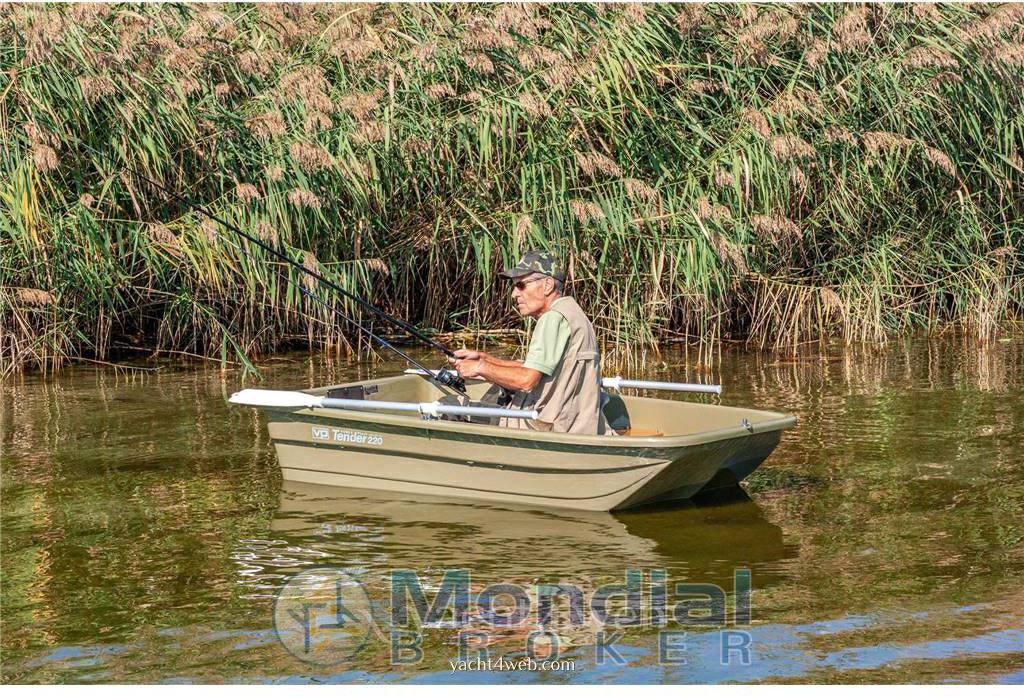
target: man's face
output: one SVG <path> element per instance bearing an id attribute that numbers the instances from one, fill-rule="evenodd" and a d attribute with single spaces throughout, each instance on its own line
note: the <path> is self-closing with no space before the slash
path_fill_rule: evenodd
<path id="1" fill-rule="evenodd" d="M 514 279 L 512 286 L 512 296 L 519 314 L 524 317 L 531 316 L 537 318 L 544 312 L 547 307 L 549 297 L 554 291 L 554 279 L 543 274 L 535 273 Z"/>

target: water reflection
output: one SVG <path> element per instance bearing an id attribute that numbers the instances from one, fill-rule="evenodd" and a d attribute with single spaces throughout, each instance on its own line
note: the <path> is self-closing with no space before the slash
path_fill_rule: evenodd
<path id="1" fill-rule="evenodd" d="M 735 567 L 753 568 L 755 582 L 769 583 L 779 577 L 779 562 L 796 556 L 796 546 L 784 542 L 781 528 L 767 521 L 757 504 L 739 490 L 731 500 L 717 499 L 628 513 L 583 513 L 552 510 L 502 508 L 489 504 L 306 484 L 284 481 L 271 531 L 278 542 L 266 558 L 267 566 L 286 572 L 314 562 L 385 572 L 390 568 L 425 569 L 470 568 L 482 576 L 499 580 L 580 578 L 594 581 L 628 569 L 671 569 L 673 579 L 731 585 Z M 284 547 L 294 552 L 293 564 L 281 556 Z M 250 546 L 251 562 L 256 562 L 258 547 Z"/>
<path id="2" fill-rule="evenodd" d="M 835 681 L 1021 680 L 1021 595 L 1024 567 L 1024 339 L 981 348 L 950 338 L 893 345 L 877 351 L 830 348 L 793 357 L 725 351 L 714 374 L 698 376 L 724 385 L 721 403 L 787 411 L 800 419 L 747 487 L 752 498 L 611 514 L 498 508 L 476 502 L 394 498 L 368 491 L 283 486 L 263 420 L 253 410 L 228 408 L 224 398 L 241 385 L 238 372 L 166 364 L 157 372 L 130 374 L 75 367 L 50 378 L 24 374 L 0 388 L 0 481 L 2 488 L 0 677 L 5 681 L 278 680 L 310 673 L 279 647 L 270 631 L 272 600 L 290 576 L 311 565 L 343 566 L 380 588 L 388 569 L 406 566 L 436 579 L 443 568 L 468 567 L 481 582 L 551 580 L 620 581 L 626 568 L 664 568 L 672 581 L 714 582 L 730 589 L 737 565 L 752 569 L 755 636 L 763 651 L 748 672 L 723 671 L 713 654 L 690 672 L 649 667 L 657 641 L 643 632 L 629 636 L 632 659 L 627 668 L 596 668 L 571 680 L 700 681 L 816 678 Z M 265 388 L 296 388 L 389 374 L 403 367 L 390 362 L 342 365 L 318 357 L 286 356 L 263 364 Z M 440 644 L 437 661 L 396 673 L 382 647 L 346 671 L 308 677 L 330 681 L 438 679 L 451 645 Z M 643 377 L 697 381 L 685 354 L 666 351 Z M 542 680 L 538 675 L 505 675 L 507 679 Z M 716 403 L 718 397 L 674 396 Z"/>

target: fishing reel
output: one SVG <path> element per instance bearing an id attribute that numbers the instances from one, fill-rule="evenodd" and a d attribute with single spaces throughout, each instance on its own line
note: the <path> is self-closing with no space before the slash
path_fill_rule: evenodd
<path id="1" fill-rule="evenodd" d="M 453 389 L 464 395 L 466 394 L 466 388 L 464 379 L 456 371 L 443 368 L 435 371 L 434 378 L 437 382 Z"/>

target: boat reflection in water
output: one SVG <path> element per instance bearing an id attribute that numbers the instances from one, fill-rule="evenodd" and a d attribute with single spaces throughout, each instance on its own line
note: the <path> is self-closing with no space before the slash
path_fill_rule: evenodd
<path id="1" fill-rule="evenodd" d="M 360 581 L 377 610 L 376 639 L 359 655 L 361 669 L 389 671 L 387 634 L 392 570 L 414 570 L 429 603 L 434 601 L 446 570 L 468 569 L 470 598 L 466 625 L 428 630 L 423 643 L 425 658 L 419 669 L 447 669 L 444 657 L 452 657 L 453 631 L 470 630 L 497 654 L 519 655 L 531 634 L 542 627 L 537 612 L 538 583 L 573 585 L 580 590 L 584 609 L 581 623 L 573 619 L 567 603 L 559 600 L 543 629 L 558 636 L 558 644 L 567 650 L 595 645 L 605 626 L 587 609 L 597 587 L 624 582 L 628 571 L 641 571 L 643 617 L 649 617 L 651 570 L 664 570 L 669 612 L 675 604 L 674 583 L 713 583 L 727 595 L 734 595 L 736 569 L 749 569 L 752 589 L 764 589 L 789 577 L 789 560 L 796 557 L 796 546 L 786 542 L 781 529 L 766 520 L 759 507 L 737 487 L 727 499 L 701 500 L 619 514 L 505 507 L 475 501 L 422 497 L 285 481 L 269 534 L 263 539 L 247 539 L 234 555 L 243 583 L 261 597 L 275 596 L 292 577 L 311 568 L 333 567 L 346 571 Z M 511 612 L 514 604 L 501 605 L 503 598 L 486 610 L 475 604 L 478 592 L 495 583 L 514 583 L 532 600 L 525 619 L 507 627 L 493 623 L 494 615 Z M 646 618 L 630 634 L 655 630 Z"/>
<path id="2" fill-rule="evenodd" d="M 603 579 L 621 578 L 626 569 L 666 569 L 672 581 L 712 582 L 731 588 L 734 568 L 751 568 L 755 588 L 785 573 L 785 561 L 796 556 L 796 546 L 785 543 L 781 529 L 767 521 L 758 506 L 738 487 L 725 496 L 619 514 L 503 507 L 475 501 L 415 496 L 284 481 L 279 508 L 270 528 L 276 537 L 275 555 L 279 563 L 286 548 L 295 554 L 293 568 L 297 571 L 312 563 L 356 569 L 374 576 L 395 568 L 412 569 L 423 575 L 464 567 L 484 581 Z"/>

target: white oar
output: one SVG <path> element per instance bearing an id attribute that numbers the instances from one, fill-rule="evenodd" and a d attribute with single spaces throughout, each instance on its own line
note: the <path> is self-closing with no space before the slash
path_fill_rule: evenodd
<path id="1" fill-rule="evenodd" d="M 426 402 L 422 403 L 378 401 L 351 399 L 341 399 L 312 395 L 301 392 L 252 389 L 245 389 L 232 395 L 228 401 L 234 404 L 260 407 L 283 408 L 326 408 L 356 410 L 378 410 L 412 412 L 435 417 L 445 415 L 536 419 L 539 415 L 535 409 L 529 411 L 487 407 L 448 405 L 437 402 Z"/>
<path id="2" fill-rule="evenodd" d="M 626 388 L 647 389 L 673 391 L 721 394 L 722 390 L 721 385 L 710 385 L 668 382 L 633 380 L 624 379 L 620 376 L 608 377 L 602 379 L 602 386 L 607 389 L 619 390 Z M 407 369 L 404 373 L 426 376 L 426 371 L 418 369 Z M 435 375 L 443 370 L 431 370 Z"/>
<path id="3" fill-rule="evenodd" d="M 720 385 L 712 385 L 636 380 L 623 379 L 620 375 L 615 377 L 607 377 L 602 379 L 602 387 L 609 389 L 618 390 L 625 388 L 646 389 L 689 392 L 721 394 L 722 389 Z"/>

